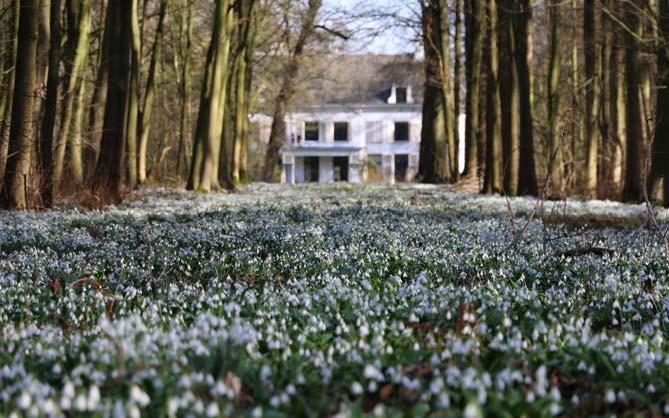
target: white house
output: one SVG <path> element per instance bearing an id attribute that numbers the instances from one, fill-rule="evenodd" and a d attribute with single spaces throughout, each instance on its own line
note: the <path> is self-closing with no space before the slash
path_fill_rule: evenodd
<path id="1" fill-rule="evenodd" d="M 359 183 L 364 182 L 398 182 L 411 181 L 418 171 L 422 110 L 423 75 L 421 62 L 408 55 L 340 55 L 328 63 L 327 72 L 313 85 L 310 99 L 306 100 L 286 116 L 287 134 L 281 153 L 282 182 L 291 183 L 318 182 L 322 183 L 343 182 Z"/>

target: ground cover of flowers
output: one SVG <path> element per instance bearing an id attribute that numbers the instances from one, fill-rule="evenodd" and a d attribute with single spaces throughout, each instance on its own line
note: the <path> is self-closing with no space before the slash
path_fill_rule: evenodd
<path id="1" fill-rule="evenodd" d="M 425 186 L 299 187 L 255 185 L 231 195 L 200 195 L 156 190 L 135 196 L 128 204 L 104 211 L 82 212 L 71 209 L 42 213 L 0 213 L 0 416 L 247 416 L 251 417 L 408 416 L 510 416 L 669 415 L 669 264 L 662 239 L 642 225 L 643 207 L 604 202 L 545 203 L 538 214 L 626 217 L 629 226 L 544 225 L 537 217 L 524 228 L 536 202 L 529 199 L 510 200 L 516 220 L 511 224 L 505 199 L 456 194 L 445 189 Z M 669 219 L 668 211 L 658 211 L 660 223 Z"/>

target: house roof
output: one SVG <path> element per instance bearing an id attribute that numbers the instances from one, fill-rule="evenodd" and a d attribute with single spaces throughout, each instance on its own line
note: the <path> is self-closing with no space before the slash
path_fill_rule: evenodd
<path id="1" fill-rule="evenodd" d="M 411 87 L 414 104 L 421 104 L 423 99 L 424 70 L 422 61 L 409 54 L 397 55 L 363 54 L 338 54 L 323 59 L 323 64 L 309 83 L 309 93 L 304 95 L 299 106 L 340 105 L 388 105 L 387 101 L 390 95 L 392 86 L 403 87 Z"/>

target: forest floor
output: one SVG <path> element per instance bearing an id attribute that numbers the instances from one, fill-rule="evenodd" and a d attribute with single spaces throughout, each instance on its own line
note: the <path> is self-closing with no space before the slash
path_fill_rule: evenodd
<path id="1" fill-rule="evenodd" d="M 645 206 L 596 201 L 541 202 L 527 198 L 510 199 L 464 194 L 436 186 L 281 186 L 260 184 L 242 188 L 238 193 L 205 195 L 156 189 L 133 195 L 127 203 L 101 211 L 59 210 L 42 213 L 0 213 L 0 416 L 246 416 L 253 417 L 464 416 L 585 416 L 606 414 L 656 416 L 669 415 L 669 256 L 665 238 L 669 210 L 657 210 L 657 223 L 649 222 Z"/>

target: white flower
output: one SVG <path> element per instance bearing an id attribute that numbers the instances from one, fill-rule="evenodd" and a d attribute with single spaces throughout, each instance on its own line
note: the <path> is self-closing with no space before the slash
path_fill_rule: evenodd
<path id="1" fill-rule="evenodd" d="M 219 414 L 219 408 L 217 403 L 213 402 L 211 402 L 208 406 L 206 410 L 206 415 L 209 417 L 217 417 Z"/>
<path id="2" fill-rule="evenodd" d="M 130 399 L 132 400 L 142 407 L 147 406 L 150 402 L 150 397 L 136 385 L 133 385 L 130 392 Z"/>
<path id="3" fill-rule="evenodd" d="M 351 384 L 351 393 L 353 393 L 355 395 L 360 395 L 364 392 L 364 388 L 363 387 L 359 382 L 355 381 Z"/>
<path id="4" fill-rule="evenodd" d="M 382 372 L 381 372 L 374 366 L 370 364 L 367 364 L 364 369 L 364 376 L 365 378 L 375 380 L 380 382 L 384 380 L 384 376 Z"/>
<path id="5" fill-rule="evenodd" d="M 95 385 L 94 385 L 89 388 L 89 392 L 87 402 L 87 409 L 90 410 L 95 410 L 97 407 L 100 401 L 100 392 L 97 386 Z"/>
<path id="6" fill-rule="evenodd" d="M 19 397 L 17 401 L 17 406 L 21 409 L 27 409 L 31 406 L 32 402 L 32 398 L 30 394 L 24 391 L 23 391 Z"/>
<path id="7" fill-rule="evenodd" d="M 605 397 L 606 402 L 609 403 L 615 403 L 616 401 L 616 396 L 614 391 L 610 389 L 609 388 L 606 392 Z"/>

